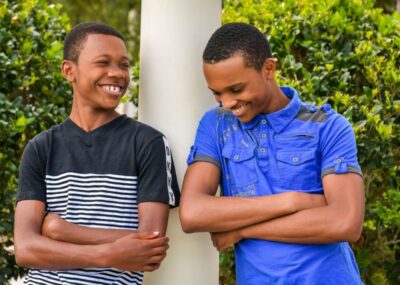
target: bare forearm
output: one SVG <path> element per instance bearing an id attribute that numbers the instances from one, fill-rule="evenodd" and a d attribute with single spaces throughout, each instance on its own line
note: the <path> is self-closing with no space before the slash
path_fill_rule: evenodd
<path id="1" fill-rule="evenodd" d="M 193 198 L 196 202 L 190 203 L 190 209 L 184 209 L 184 204 L 180 210 L 191 214 L 186 216 L 188 227 L 184 228 L 187 232 L 203 231 L 214 232 L 219 232 L 232 230 L 241 228 L 290 214 L 302 209 L 320 205 L 326 202 L 321 195 L 311 195 L 294 192 L 288 192 L 279 194 L 254 198 L 230 197 L 216 197 L 203 195 Z M 202 206 L 207 204 L 207 207 Z"/>
<path id="2" fill-rule="evenodd" d="M 328 175 L 323 179 L 325 195 L 327 202 L 326 206 L 303 210 L 288 216 L 275 219 L 271 221 L 248 227 L 242 230 L 243 237 L 256 238 L 277 241 L 297 243 L 326 243 L 344 241 L 356 241 L 360 237 L 364 216 L 365 207 L 363 183 L 361 177 L 355 174 L 345 174 L 343 175 Z"/>
<path id="3" fill-rule="evenodd" d="M 112 242 L 127 235 L 135 232 L 134 230 L 114 229 L 108 229 L 94 228 L 84 227 L 71 223 L 68 228 L 70 229 L 62 231 L 66 234 L 58 234 L 55 239 L 61 241 L 84 245 L 98 245 Z"/>
<path id="4" fill-rule="evenodd" d="M 136 232 L 132 230 L 118 229 L 110 229 L 94 228 L 82 226 L 72 223 L 66 221 L 57 215 L 58 214 L 50 213 L 45 217 L 42 227 L 42 235 L 50 238 L 54 240 L 77 244 L 86 245 L 92 245 L 108 243 L 112 242 L 127 235 Z"/>
<path id="5" fill-rule="evenodd" d="M 42 269 L 57 270 L 96 267 L 102 267 L 105 255 L 105 247 L 93 245 L 78 245 L 56 241 L 40 235 L 33 235 L 29 237 L 25 237 L 23 242 L 17 242 L 15 246 L 16 258 L 18 264 L 25 267 Z"/>
<path id="6" fill-rule="evenodd" d="M 325 205 L 326 202 L 324 197 L 320 195 L 312 195 L 299 192 L 289 192 L 261 197 L 215 197 L 220 179 L 220 169 L 210 163 L 202 162 L 198 162 L 189 166 L 184 179 L 180 210 L 180 215 L 182 227 L 185 232 L 197 232 L 201 231 L 216 232 L 222 232 L 237 229 L 293 213 L 299 210 Z"/>
<path id="7" fill-rule="evenodd" d="M 361 230 L 362 219 L 356 216 L 352 217 L 341 215 L 333 207 L 327 206 L 305 210 L 283 217 L 244 228 L 239 231 L 242 238 L 251 238 L 293 243 L 328 243 L 344 241 L 356 241 L 359 237 Z M 355 219 L 355 222 L 343 222 L 347 219 Z"/>

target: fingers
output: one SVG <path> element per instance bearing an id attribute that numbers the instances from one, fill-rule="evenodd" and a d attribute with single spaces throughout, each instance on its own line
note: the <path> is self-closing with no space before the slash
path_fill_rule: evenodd
<path id="1" fill-rule="evenodd" d="M 159 236 L 159 232 L 134 232 L 136 233 L 132 233 L 130 236 L 134 238 L 148 239 L 152 239 L 157 237 Z"/>
<path id="2" fill-rule="evenodd" d="M 154 248 L 151 253 L 151 254 L 155 256 L 162 255 L 166 255 L 167 250 L 169 249 L 169 245 L 164 246 L 155 248 Z"/>
<path id="3" fill-rule="evenodd" d="M 159 262 L 158 264 L 151 264 L 145 265 L 141 271 L 150 272 L 151 272 L 159 268 L 160 266 Z"/>
<path id="4" fill-rule="evenodd" d="M 169 238 L 165 236 L 159 236 L 159 232 L 137 232 L 127 235 L 131 238 L 136 239 L 142 239 L 151 241 L 151 244 L 154 244 L 155 246 L 164 244 L 169 242 Z"/>
<path id="5" fill-rule="evenodd" d="M 164 260 L 167 255 L 165 251 L 163 254 L 161 254 L 153 256 L 152 257 L 148 259 L 148 262 L 153 264 L 160 263 Z"/>

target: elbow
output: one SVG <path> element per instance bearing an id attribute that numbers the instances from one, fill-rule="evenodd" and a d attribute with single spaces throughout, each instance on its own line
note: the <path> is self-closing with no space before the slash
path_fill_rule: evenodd
<path id="1" fill-rule="evenodd" d="M 198 226 L 199 222 L 198 218 L 199 216 L 193 208 L 189 209 L 187 207 L 181 206 L 180 209 L 180 219 L 182 230 L 186 233 L 191 233 L 198 232 L 199 230 Z"/>
<path id="2" fill-rule="evenodd" d="M 353 243 L 358 241 L 360 239 L 362 231 L 362 222 L 353 222 L 349 221 L 342 223 L 342 224 L 339 231 L 339 241 L 345 241 Z"/>
<path id="3" fill-rule="evenodd" d="M 352 225 L 346 229 L 347 230 L 343 233 L 344 235 L 345 241 L 353 243 L 357 242 L 360 239 L 362 231 L 362 225 L 354 225 L 354 224 Z"/>
<path id="4" fill-rule="evenodd" d="M 15 244 L 15 252 L 14 250 L 15 256 L 15 260 L 17 265 L 21 267 L 31 267 L 31 263 L 29 259 L 29 250 L 27 246 L 25 245 L 19 245 Z"/>
<path id="5" fill-rule="evenodd" d="M 188 233 L 186 234 L 195 232 L 194 222 L 193 219 L 190 214 L 188 214 L 185 212 L 181 211 L 180 214 L 180 219 L 181 225 L 183 232 Z"/>

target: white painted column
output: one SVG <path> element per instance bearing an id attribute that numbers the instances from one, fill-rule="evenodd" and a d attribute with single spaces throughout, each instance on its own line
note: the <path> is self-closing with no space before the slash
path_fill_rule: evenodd
<path id="1" fill-rule="evenodd" d="M 141 15 L 140 93 L 139 100 L 139 120 L 152 126 L 164 133 L 168 139 L 172 149 L 179 182 L 181 187 L 184 173 L 186 169 L 186 159 L 190 147 L 193 142 L 197 125 L 203 113 L 215 104 L 211 95 L 207 88 L 202 72 L 202 52 L 212 32 L 220 26 L 221 0 L 143 0 Z M 189 235 L 182 232 L 177 209 L 171 211 L 167 234 L 170 238 L 170 247 L 166 259 L 158 271 L 145 274 L 145 285 L 218 285 L 218 253 L 213 247 L 208 233 L 194 234 Z"/>

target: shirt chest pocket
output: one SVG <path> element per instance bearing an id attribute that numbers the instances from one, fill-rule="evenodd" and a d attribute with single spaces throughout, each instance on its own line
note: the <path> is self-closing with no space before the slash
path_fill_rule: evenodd
<path id="1" fill-rule="evenodd" d="M 295 190 L 310 190 L 314 189 L 317 184 L 318 180 L 317 166 L 316 151 L 315 149 L 310 149 L 308 150 L 303 150 L 291 151 L 281 150 L 277 151 L 277 162 L 279 173 L 279 186 L 284 189 Z"/>
<path id="2" fill-rule="evenodd" d="M 257 191 L 256 155 L 255 155 L 254 148 L 239 148 L 225 147 L 222 152 L 222 155 L 224 158 L 226 166 L 226 178 L 229 183 L 231 195 L 236 196 L 258 196 Z"/>

